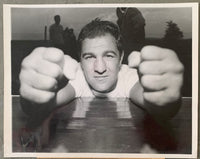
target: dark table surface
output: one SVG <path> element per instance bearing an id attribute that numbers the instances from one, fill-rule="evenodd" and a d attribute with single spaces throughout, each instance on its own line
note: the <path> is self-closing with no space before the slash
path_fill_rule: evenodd
<path id="1" fill-rule="evenodd" d="M 13 97 L 13 115 L 13 152 L 80 152 L 115 153 L 144 153 L 187 154 L 191 154 L 192 146 L 192 115 L 191 98 L 182 98 L 182 106 L 177 115 L 169 121 L 165 121 L 159 122 L 149 115 L 142 109 L 134 104 L 128 99 L 120 98 L 112 99 L 80 98 L 76 99 L 67 105 L 55 110 L 51 114 L 46 114 L 43 112 L 38 113 L 31 117 L 24 114 L 21 108 L 19 97 Z"/>

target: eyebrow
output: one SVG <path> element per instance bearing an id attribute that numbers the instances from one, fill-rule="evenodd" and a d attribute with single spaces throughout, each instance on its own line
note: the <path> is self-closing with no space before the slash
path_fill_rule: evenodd
<path id="1" fill-rule="evenodd" d="M 95 56 L 95 54 L 90 52 L 84 52 L 86 53 L 82 53 L 82 56 L 83 58 L 88 55 L 91 56 Z M 109 53 L 113 53 L 116 57 L 117 55 L 117 53 L 115 51 L 111 50 L 108 50 L 104 52 L 104 55 Z"/>

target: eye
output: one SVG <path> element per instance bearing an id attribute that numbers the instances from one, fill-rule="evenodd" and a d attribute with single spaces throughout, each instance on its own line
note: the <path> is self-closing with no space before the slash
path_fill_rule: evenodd
<path id="1" fill-rule="evenodd" d="M 90 59 L 91 59 L 95 57 L 91 55 L 87 55 L 83 57 L 85 58 L 83 59 L 87 59 L 85 60 Z"/>
<path id="2" fill-rule="evenodd" d="M 106 56 L 112 58 L 115 56 L 109 55 Z"/>
<path id="3" fill-rule="evenodd" d="M 114 54 L 110 53 L 106 54 L 106 57 L 109 58 L 114 58 L 115 57 Z"/>

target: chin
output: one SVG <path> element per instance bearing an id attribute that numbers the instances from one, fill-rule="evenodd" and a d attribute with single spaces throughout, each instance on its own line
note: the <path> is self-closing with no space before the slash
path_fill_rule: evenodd
<path id="1" fill-rule="evenodd" d="M 93 87 L 94 90 L 101 93 L 107 93 L 111 91 L 112 89 L 111 85 L 110 87 L 108 86 L 97 86 L 99 87 L 95 86 L 97 87 Z"/>

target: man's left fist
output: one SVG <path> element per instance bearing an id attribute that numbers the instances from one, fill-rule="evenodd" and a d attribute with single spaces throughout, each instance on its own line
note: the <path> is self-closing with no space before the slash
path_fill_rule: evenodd
<path id="1" fill-rule="evenodd" d="M 183 84 L 183 80 L 184 66 L 179 60 L 175 52 L 169 49 L 162 48 L 154 46 L 146 46 L 140 51 L 142 52 L 133 52 L 129 55 L 128 60 L 129 67 L 136 67 L 138 70 L 141 86 L 142 86 L 144 90 L 143 94 L 144 100 L 152 104 L 160 106 L 165 106 L 163 105 L 169 104 L 178 100 L 181 96 L 181 89 Z"/>

